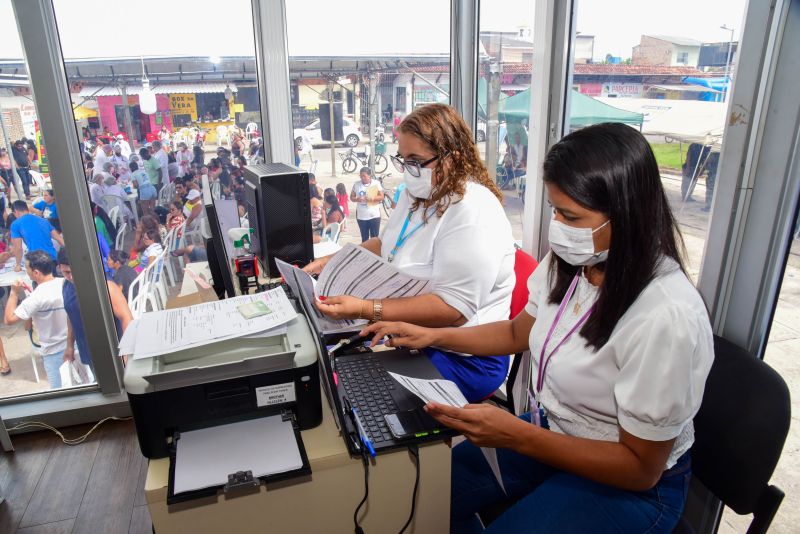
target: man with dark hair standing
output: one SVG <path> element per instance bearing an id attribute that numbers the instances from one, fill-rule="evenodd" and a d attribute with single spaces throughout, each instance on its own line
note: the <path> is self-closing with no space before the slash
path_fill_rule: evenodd
<path id="1" fill-rule="evenodd" d="M 63 362 L 67 341 L 67 320 L 62 293 L 64 278 L 54 278 L 54 260 L 48 253 L 42 250 L 34 250 L 26 254 L 26 271 L 31 280 L 35 283 L 36 287 L 27 298 L 19 302 L 24 296 L 25 284 L 21 278 L 14 282 L 6 304 L 4 316 L 5 324 L 11 325 L 21 321 L 31 320 L 38 333 L 44 366 L 51 389 L 57 389 L 62 387 L 59 369 Z"/>
<path id="2" fill-rule="evenodd" d="M 154 141 L 152 145 L 153 151 L 153 156 L 159 163 L 161 174 L 161 186 L 158 188 L 159 190 L 170 183 L 169 166 L 168 156 L 164 149 L 163 149 L 161 141 Z"/>
<path id="3" fill-rule="evenodd" d="M 57 241 L 63 246 L 64 242 L 62 237 L 47 220 L 29 213 L 29 209 L 25 201 L 17 200 L 12 203 L 12 211 L 16 219 L 10 226 L 13 256 L 17 259 L 16 271 L 22 271 L 22 243 L 26 245 L 29 251 L 41 250 L 48 254 L 54 262 L 56 258 L 56 251 L 51 240 Z"/>

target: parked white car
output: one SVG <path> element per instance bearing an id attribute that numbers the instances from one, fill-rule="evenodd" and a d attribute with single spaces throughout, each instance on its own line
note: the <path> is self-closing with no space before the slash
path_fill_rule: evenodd
<path id="1" fill-rule="evenodd" d="M 327 144 L 327 141 L 323 141 L 320 126 L 320 120 L 317 119 L 304 128 L 300 128 L 294 129 L 294 137 L 296 145 L 301 148 L 304 136 L 313 145 Z M 361 136 L 360 127 L 352 120 L 344 117 L 343 122 L 344 144 L 349 147 L 354 147 L 359 144 Z"/>

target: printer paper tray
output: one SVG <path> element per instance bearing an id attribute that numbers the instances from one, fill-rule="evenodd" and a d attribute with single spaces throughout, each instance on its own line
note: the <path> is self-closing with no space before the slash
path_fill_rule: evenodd
<path id="1" fill-rule="evenodd" d="M 262 481 L 266 483 L 290 479 L 310 475 L 311 469 L 300 431 L 296 424 L 284 417 L 285 425 L 291 425 L 290 429 L 283 428 L 284 445 L 280 446 L 272 439 L 266 440 L 257 433 L 265 431 L 263 423 L 275 425 L 276 421 L 270 419 L 283 417 L 281 413 L 274 413 L 269 416 L 187 432 L 177 437 L 170 448 L 170 461 L 167 500 L 168 505 L 187 502 L 202 498 L 216 496 L 221 490 L 224 495 L 235 497 L 241 490 L 250 487 L 255 492 Z M 240 457 L 240 453 L 234 450 L 242 447 L 243 443 L 248 443 L 251 454 L 257 454 L 255 465 L 249 466 L 247 462 L 238 467 L 231 468 L 229 475 L 239 475 L 238 486 L 230 477 L 227 482 L 217 474 L 218 483 L 196 489 L 176 493 L 176 471 L 182 470 L 196 476 L 197 470 L 201 472 L 213 470 L 217 463 L 214 459 L 219 459 L 228 453 L 232 457 Z M 269 450 L 270 446 L 278 446 L 281 453 L 285 453 L 287 448 L 291 449 L 291 438 L 297 445 L 297 457 L 287 461 L 284 454 L 276 453 L 280 458 L 276 466 L 280 472 L 269 473 L 270 468 L 263 465 L 265 460 L 269 463 L 274 463 Z M 186 456 L 194 456 L 197 461 L 189 465 L 183 463 Z M 241 472 L 256 469 L 249 479 Z M 214 450 L 214 454 L 206 457 L 204 453 L 206 449 Z M 266 474 L 258 475 L 259 461 L 262 469 Z M 183 464 L 178 466 L 179 455 Z M 238 435 L 242 430 L 245 435 Z M 181 438 L 185 443 L 181 445 Z"/>

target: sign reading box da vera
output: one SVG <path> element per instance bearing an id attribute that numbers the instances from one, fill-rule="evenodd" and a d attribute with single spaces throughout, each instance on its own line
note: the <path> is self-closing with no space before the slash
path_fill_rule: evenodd
<path id="1" fill-rule="evenodd" d="M 170 111 L 175 115 L 191 115 L 192 120 L 197 120 L 197 112 L 196 95 L 191 93 L 174 93 L 169 95 L 170 107 Z"/>

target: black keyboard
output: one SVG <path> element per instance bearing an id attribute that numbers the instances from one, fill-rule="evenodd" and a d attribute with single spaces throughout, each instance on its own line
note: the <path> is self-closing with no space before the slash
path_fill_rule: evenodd
<path id="1" fill-rule="evenodd" d="M 289 286 L 284 282 L 269 282 L 263 286 L 265 292 L 266 291 L 271 290 L 279 287 L 283 288 L 288 298 L 293 298 L 293 294 Z"/>
<path id="2" fill-rule="evenodd" d="M 359 358 L 344 360 L 336 358 L 336 368 L 339 379 L 351 404 L 358 410 L 359 416 L 366 432 L 374 443 L 393 440 L 384 419 L 384 415 L 399 412 L 390 392 L 398 386 L 382 365 L 379 360 L 372 355 L 365 355 Z"/>

